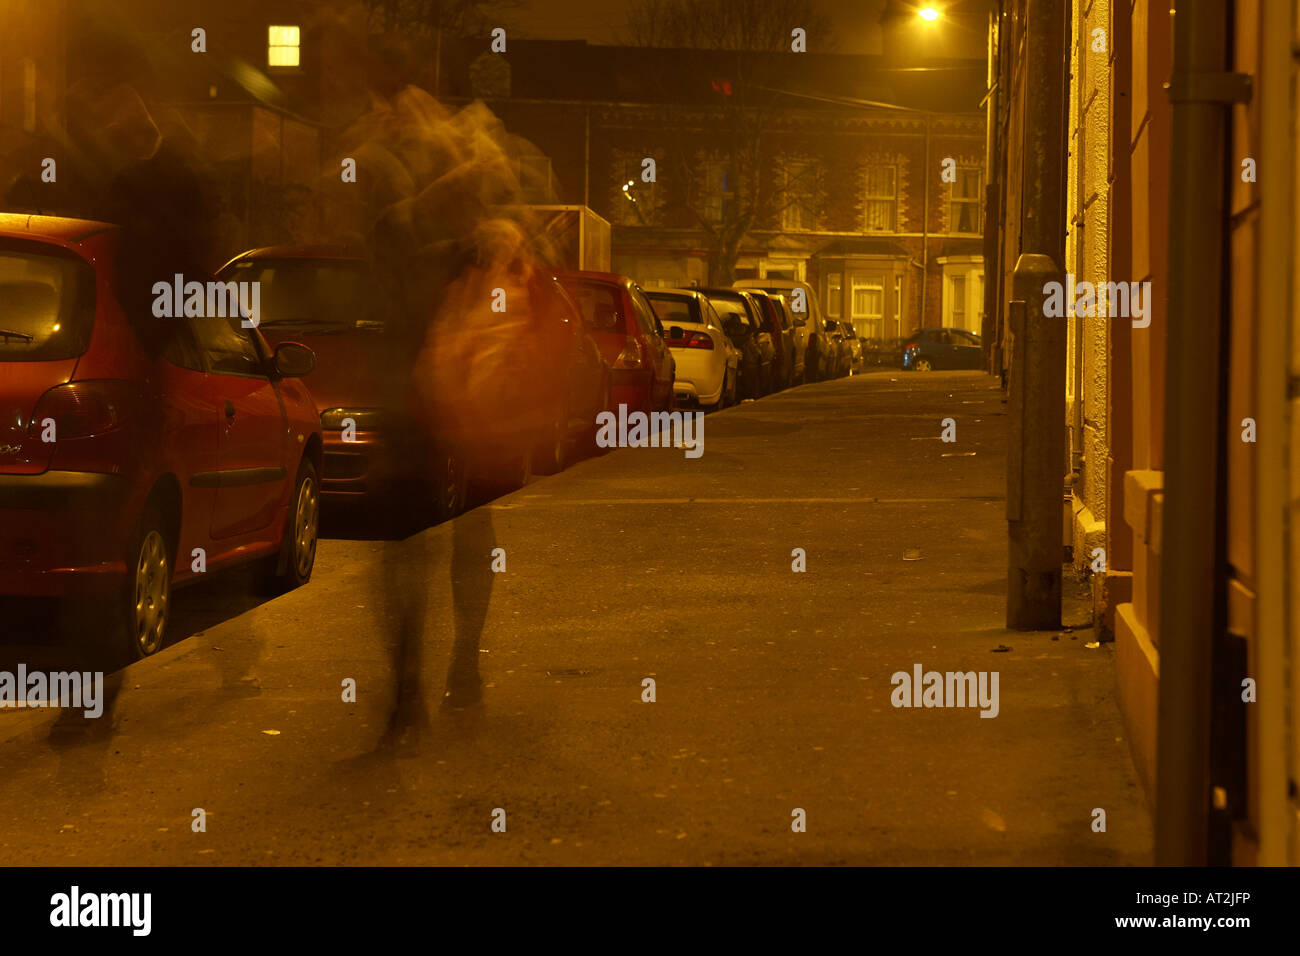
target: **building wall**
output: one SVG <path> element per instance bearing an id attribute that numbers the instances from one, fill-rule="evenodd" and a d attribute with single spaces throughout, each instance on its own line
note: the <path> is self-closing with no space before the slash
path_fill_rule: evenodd
<path id="1" fill-rule="evenodd" d="M 63 124 L 62 99 L 66 83 L 66 54 L 63 41 L 66 28 L 67 4 L 57 0 L 47 3 L 0 3 L 0 130 L 19 130 L 31 135 L 61 131 Z"/>
<path id="2" fill-rule="evenodd" d="M 1121 318 L 1071 319 L 1068 386 L 1070 448 L 1075 469 L 1072 536 L 1077 567 L 1088 563 L 1080 548 L 1105 543 L 1109 572 L 1093 578 L 1097 622 L 1115 636 L 1119 696 L 1135 763 L 1150 801 L 1155 802 L 1160 649 L 1177 635 L 1161 635 L 1159 604 L 1164 467 L 1166 300 L 1169 237 L 1170 103 L 1163 85 L 1171 71 L 1172 22 L 1167 6 L 1142 0 L 1074 0 L 1067 256 L 1066 268 L 1080 280 L 1152 281 L 1151 326 L 1140 330 Z M 1233 862 L 1295 863 L 1300 857 L 1295 794 L 1299 748 L 1295 727 L 1297 688 L 1292 677 L 1290 712 L 1280 699 L 1270 707 L 1245 705 L 1243 722 L 1232 717 L 1241 679 L 1231 663 L 1233 647 L 1244 647 L 1244 673 L 1283 696 L 1287 661 L 1294 668 L 1297 642 L 1282 613 L 1300 562 L 1284 566 L 1285 518 L 1259 505 L 1273 481 L 1277 501 L 1284 500 L 1282 434 L 1247 439 L 1248 423 L 1285 431 L 1285 368 L 1269 379 L 1264 365 L 1276 355 L 1285 322 L 1297 342 L 1296 293 L 1285 270 L 1263 266 L 1269 254 L 1296 267 L 1294 139 L 1283 176 L 1243 177 L 1242 161 L 1261 157 L 1266 108 L 1272 106 L 1276 126 L 1296 129 L 1295 64 L 1288 55 L 1290 36 L 1268 37 L 1261 0 L 1234 0 L 1233 70 L 1253 77 L 1252 100 L 1232 107 L 1228 205 L 1225 478 L 1226 636 L 1214 667 L 1215 779 L 1230 826 Z M 1275 57 L 1290 67 L 1266 76 L 1262 54 L 1270 40 L 1280 44 Z M 1263 221 L 1270 202 L 1278 205 L 1277 228 L 1270 236 Z M 1096 29 L 1106 29 L 1107 52 L 1091 48 Z M 1215 521 L 1215 502 L 1206 502 L 1203 521 Z M 1265 472 L 1260 455 L 1272 452 L 1273 474 Z M 1260 391 L 1265 380 L 1274 383 L 1273 396 Z M 1291 37 L 1300 18 L 1291 6 Z M 1263 305 L 1290 301 L 1288 310 Z"/>
<path id="3" fill-rule="evenodd" d="M 1066 251 L 1065 271 L 1097 288 L 1107 282 L 1110 272 L 1110 183 L 1112 171 L 1109 130 L 1110 118 L 1111 29 L 1109 0 L 1074 0 L 1071 69 Z M 1067 432 L 1072 476 L 1071 541 L 1075 566 L 1084 571 L 1105 566 L 1094 558 L 1095 548 L 1108 552 L 1107 529 L 1109 435 L 1107 406 L 1109 330 L 1119 319 L 1097 314 L 1068 317 L 1067 366 Z M 1096 610 L 1105 615 L 1104 605 Z"/>
<path id="4" fill-rule="evenodd" d="M 1283 316 L 1280 330 L 1269 323 L 1261 325 L 1259 375 L 1270 386 L 1259 402 L 1258 417 L 1277 431 L 1272 441 L 1258 450 L 1268 456 L 1257 467 L 1260 598 L 1257 620 L 1260 639 L 1252 651 L 1251 667 L 1277 676 L 1271 682 L 1278 692 L 1261 701 L 1251 729 L 1252 769 L 1261 789 L 1250 811 L 1259 824 L 1261 863 L 1300 865 L 1300 639 L 1300 602 L 1293 597 L 1300 582 L 1300 516 L 1300 396 L 1288 393 L 1287 382 L 1300 379 L 1300 245 L 1300 188 L 1295 179 L 1300 143 L 1296 139 L 1300 66 L 1292 53 L 1300 41 L 1300 12 L 1291 4 L 1289 14 L 1272 6 L 1260 10 L 1265 19 L 1260 38 L 1264 65 L 1257 136 L 1261 157 L 1283 173 L 1267 184 L 1260 206 L 1262 220 L 1260 314 Z M 1288 671 L 1290 694 L 1283 692 Z"/>
<path id="5" fill-rule="evenodd" d="M 1258 673 L 1256 610 L 1258 587 L 1256 562 L 1255 489 L 1256 444 L 1244 441 L 1243 421 L 1257 417 L 1256 368 L 1259 270 L 1261 184 L 1243 182 L 1240 168 L 1229 162 L 1227 173 L 1231 180 L 1229 211 L 1232 218 L 1228 242 L 1230 269 L 1228 403 L 1225 448 L 1228 469 L 1227 518 L 1228 604 L 1227 631 L 1246 641 L 1247 673 Z M 1260 21 L 1258 0 L 1237 0 L 1233 58 L 1236 71 L 1259 75 Z M 1231 156 L 1248 157 L 1258 155 L 1260 111 L 1244 104 L 1234 107 Z M 1246 814 L 1248 825 L 1237 849 L 1239 856 L 1254 860 L 1259 823 L 1256 800 L 1244 800 L 1245 793 L 1233 792 L 1234 809 Z M 1249 726 L 1246 737 L 1245 770 L 1254 783 L 1246 789 L 1257 792 L 1258 776 L 1257 730 Z M 1253 724 L 1254 713 L 1247 707 L 1247 719 Z"/>
<path id="6" fill-rule="evenodd" d="M 1170 76 L 1172 25 L 1167 7 L 1138 0 L 1131 7 L 1131 115 L 1126 157 L 1116 156 L 1117 162 L 1127 161 L 1130 171 L 1131 207 L 1124 223 L 1114 222 L 1114 229 L 1127 229 L 1131 237 L 1132 280 L 1152 282 L 1151 325 L 1131 332 L 1131 353 L 1128 377 L 1131 387 L 1132 466 L 1123 476 L 1121 501 L 1113 502 L 1110 515 L 1118 523 L 1121 518 L 1132 536 L 1133 567 L 1131 600 L 1117 604 L 1114 617 L 1119 702 L 1125 717 L 1134 761 L 1149 799 L 1154 800 L 1160 631 L 1159 602 L 1161 523 L 1164 478 L 1165 282 L 1167 273 L 1170 106 L 1162 85 Z"/>
<path id="7" fill-rule="evenodd" d="M 1298 473 L 1295 427 L 1300 411 L 1286 384 L 1297 374 L 1298 313 L 1296 187 L 1297 65 L 1292 52 L 1300 30 L 1300 8 L 1261 0 L 1235 0 L 1231 69 L 1254 78 L 1251 100 L 1233 105 L 1227 173 L 1230 183 L 1228 248 L 1230 329 L 1225 447 L 1226 459 L 1227 645 L 1244 644 L 1244 673 L 1258 681 L 1258 700 L 1241 708 L 1245 718 L 1228 743 L 1244 748 L 1240 766 L 1229 763 L 1227 809 L 1232 820 L 1232 856 L 1235 863 L 1300 864 L 1300 736 L 1297 732 L 1300 698 L 1295 669 L 1300 656 L 1300 621 L 1286 619 L 1286 604 L 1296 588 L 1299 564 L 1293 527 Z M 1252 442 L 1246 428 L 1253 422 L 1256 432 Z M 1230 772 L 1241 772 L 1245 778 L 1236 782 Z M 1223 675 L 1238 684 L 1241 675 Z"/>
<path id="8" fill-rule="evenodd" d="M 0 200 L 23 206 L 42 206 L 52 194 L 63 193 L 65 180 L 73 174 L 69 164 L 65 164 L 63 180 L 51 184 L 40 180 L 44 157 L 58 157 L 57 144 L 67 128 L 65 107 L 67 62 L 64 38 L 67 26 L 67 6 L 65 0 L 54 0 L 44 3 L 0 3 Z M 57 205 L 60 197 L 56 195 L 50 205 Z"/>
<path id="9" fill-rule="evenodd" d="M 911 268 L 905 270 L 901 335 L 920 327 L 944 324 L 944 276 L 940 258 L 982 255 L 980 235 L 952 232 L 952 184 L 944 181 L 944 159 L 957 168 L 975 168 L 984 176 L 984 114 L 930 114 L 928 159 L 926 114 L 849 109 L 774 110 L 765 123 L 757 176 L 758 189 L 754 218 L 738 253 L 737 273 L 748 277 L 793 270 L 824 296 L 826 278 L 815 254 L 829 243 L 849 237 L 893 239 L 918 263 L 929 260 L 929 274 L 924 293 L 924 321 L 920 314 L 921 282 Z M 486 101 L 509 130 L 539 148 L 552 162 L 559 202 L 585 203 L 613 224 L 614 260 L 638 280 L 651 284 L 708 281 L 708 249 L 695 215 L 708 188 L 702 169 L 709 158 L 725 152 L 716 118 L 698 107 L 604 102 L 553 102 L 529 100 L 491 97 Z M 893 231 L 866 231 L 866 169 L 873 164 L 896 166 L 896 211 Z M 789 229 L 781 217 L 790 200 L 785 188 L 786 163 L 804 160 L 817 170 L 813 220 L 803 229 Z M 886 329 L 895 329 L 892 276 L 886 284 Z M 656 182 L 640 182 L 640 162 L 648 156 L 656 161 Z M 978 312 L 970 322 L 978 329 Z"/>

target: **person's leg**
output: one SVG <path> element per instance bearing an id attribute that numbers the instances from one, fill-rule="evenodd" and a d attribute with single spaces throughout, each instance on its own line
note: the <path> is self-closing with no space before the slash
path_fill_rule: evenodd
<path id="1" fill-rule="evenodd" d="M 422 663 L 429 588 L 433 567 L 428 538 L 404 521 L 418 506 L 427 489 L 419 470 L 416 443 L 401 438 L 408 425 L 396 422 L 388 427 L 389 473 L 392 477 L 382 506 L 389 519 L 389 535 L 397 538 L 383 543 L 380 580 L 375 583 L 380 606 L 385 612 L 383 621 L 392 638 L 390 646 L 394 692 L 392 712 L 385 734 L 385 743 L 393 743 L 410 732 L 419 732 L 427 723 L 427 712 L 422 691 Z"/>
<path id="2" fill-rule="evenodd" d="M 482 687 L 478 669 L 481 637 L 489 605 L 495 574 L 491 569 L 492 555 L 496 542 L 490 508 L 480 506 L 457 519 L 453 526 L 453 548 L 451 570 L 454 605 L 454 636 L 444 701 L 445 707 L 462 707 L 478 703 L 482 697 Z"/>

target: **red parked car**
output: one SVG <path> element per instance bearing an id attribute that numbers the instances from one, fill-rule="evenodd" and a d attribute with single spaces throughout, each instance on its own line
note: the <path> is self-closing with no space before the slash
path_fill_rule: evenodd
<path id="1" fill-rule="evenodd" d="M 674 405 L 675 360 L 664 339 L 664 331 L 651 305 L 638 285 L 627 276 L 589 271 L 568 271 L 558 275 L 562 283 L 579 305 L 586 326 L 611 368 L 611 406 L 625 404 L 629 411 L 670 411 Z"/>
<path id="2" fill-rule="evenodd" d="M 228 281 L 259 281 L 261 294 L 259 330 L 272 342 L 290 339 L 309 346 L 318 358 L 311 384 L 324 436 L 322 491 L 327 504 L 384 496 L 391 478 L 383 473 L 385 376 L 392 373 L 385 366 L 384 320 L 369 263 L 360 252 L 340 246 L 302 246 L 263 247 L 241 253 L 219 270 L 219 277 Z M 464 457 L 429 443 L 427 473 L 434 521 L 455 517 L 465 508 L 467 497 L 467 475 Z M 402 503 L 415 508 L 417 502 Z"/>
<path id="3" fill-rule="evenodd" d="M 266 577 L 277 587 L 299 586 L 310 578 L 316 550 L 318 485 L 322 446 L 316 407 L 300 377 L 315 367 L 312 351 L 292 342 L 271 350 L 257 330 L 243 328 L 240 318 L 128 316 L 119 304 L 114 265 L 121 233 L 111 224 L 72 219 L 0 214 L 0 594 L 73 599 L 59 604 L 86 615 L 97 640 L 107 634 L 113 651 L 139 658 L 157 651 L 164 641 L 172 588 L 229 565 L 267 558 Z"/>
<path id="4" fill-rule="evenodd" d="M 774 392 L 790 387 L 799 379 L 796 373 L 796 349 L 791 321 L 781 296 L 759 289 L 746 289 L 747 293 L 757 301 L 763 310 L 774 347 L 774 354 L 771 377 Z"/>

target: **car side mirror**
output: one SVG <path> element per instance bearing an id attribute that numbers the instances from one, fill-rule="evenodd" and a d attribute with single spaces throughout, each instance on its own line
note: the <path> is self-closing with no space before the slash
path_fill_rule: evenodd
<path id="1" fill-rule="evenodd" d="M 671 341 L 681 340 L 684 336 L 684 331 L 680 326 L 674 325 L 669 327 L 667 338 Z"/>
<path id="2" fill-rule="evenodd" d="M 807 319 L 803 317 L 798 317 L 793 320 L 794 327 L 805 327 L 807 324 Z"/>
<path id="3" fill-rule="evenodd" d="M 276 347 L 273 357 L 273 367 L 280 378 L 293 378 L 306 376 L 314 370 L 316 363 L 315 354 L 311 349 L 297 343 L 285 342 Z"/>

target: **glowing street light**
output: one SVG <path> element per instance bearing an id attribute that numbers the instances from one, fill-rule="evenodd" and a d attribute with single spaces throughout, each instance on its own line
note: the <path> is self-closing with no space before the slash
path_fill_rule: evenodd
<path id="1" fill-rule="evenodd" d="M 940 14 L 938 10 L 932 7 L 926 7 L 918 10 L 918 15 L 924 20 L 928 22 L 934 22 L 939 18 Z"/>

